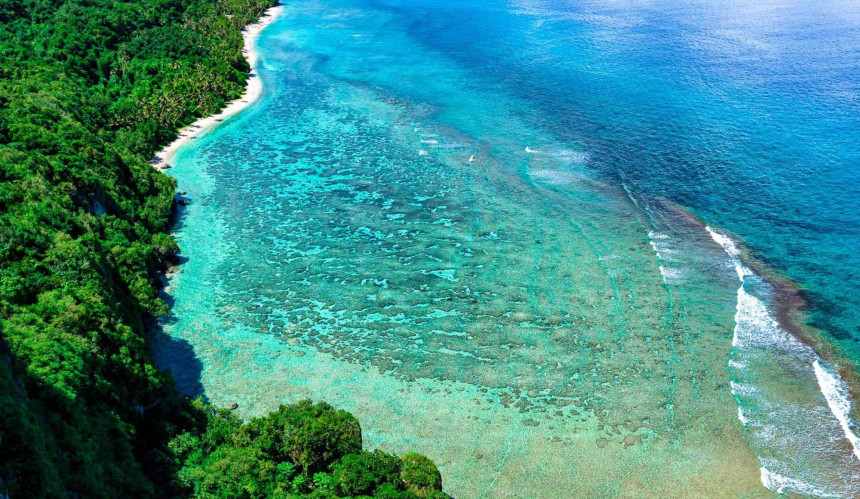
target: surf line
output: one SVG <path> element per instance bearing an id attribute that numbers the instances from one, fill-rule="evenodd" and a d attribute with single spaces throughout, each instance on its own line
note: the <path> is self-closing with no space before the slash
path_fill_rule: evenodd
<path id="1" fill-rule="evenodd" d="M 852 446 L 855 457 L 860 461 L 860 438 L 851 430 L 850 415 L 852 403 L 848 395 L 847 386 L 838 373 L 827 370 L 822 364 L 822 359 L 810 349 L 813 357 L 812 368 L 820 390 L 826 401 L 831 412 L 839 423 L 847 439 Z M 741 319 L 741 300 L 748 295 L 744 289 L 745 276 L 754 275 L 752 271 L 741 262 L 739 250 L 732 239 L 713 230 L 710 226 L 705 226 L 712 239 L 722 247 L 731 259 L 739 278 L 741 285 L 738 291 L 738 306 L 735 318 L 735 327 L 732 344 L 736 347 L 738 343 L 738 330 Z M 743 424 L 745 419 L 739 410 L 739 416 Z"/>
<path id="2" fill-rule="evenodd" d="M 836 418 L 839 422 L 847 438 L 852 445 L 855 456 L 860 460 L 860 438 L 851 430 L 849 415 L 851 411 L 851 400 L 847 397 L 848 390 L 843 380 L 822 367 L 819 358 L 813 362 L 813 368 L 823 395 L 827 401 L 830 408 Z"/>

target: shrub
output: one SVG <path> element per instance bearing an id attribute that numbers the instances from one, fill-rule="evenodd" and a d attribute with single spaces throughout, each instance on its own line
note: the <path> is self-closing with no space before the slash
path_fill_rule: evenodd
<path id="1" fill-rule="evenodd" d="M 436 497 L 442 489 L 442 481 L 440 472 L 432 460 L 422 455 L 415 453 L 407 453 L 402 458 L 402 470 L 400 475 L 407 489 L 420 497 Z"/>
<path id="2" fill-rule="evenodd" d="M 343 496 L 371 495 L 379 485 L 387 483 L 401 486 L 402 482 L 400 476 L 401 462 L 399 458 L 379 450 L 371 452 L 364 451 L 359 454 L 350 454 L 342 458 L 331 467 L 338 493 Z"/>
<path id="3" fill-rule="evenodd" d="M 315 404 L 307 400 L 291 405 L 281 405 L 276 411 L 265 417 L 252 419 L 245 427 L 244 438 L 252 442 L 266 454 L 269 459 L 277 462 L 288 461 L 296 464 L 304 475 L 309 477 L 318 472 L 324 471 L 336 460 L 346 455 L 361 452 L 361 428 L 356 418 L 346 411 L 337 410 L 327 403 L 322 402 Z"/>

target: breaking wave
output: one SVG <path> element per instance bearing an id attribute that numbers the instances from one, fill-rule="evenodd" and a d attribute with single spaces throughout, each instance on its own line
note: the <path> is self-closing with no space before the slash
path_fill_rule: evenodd
<path id="1" fill-rule="evenodd" d="M 740 282 L 737 295 L 732 358 L 728 363 L 733 372 L 732 393 L 738 402 L 738 418 L 748 431 L 762 466 L 761 479 L 764 486 L 777 493 L 791 492 L 818 497 L 845 497 L 860 495 L 860 441 L 853 430 L 850 415 L 852 405 L 845 382 L 840 378 L 835 368 L 829 369 L 815 351 L 782 328 L 769 312 L 765 303 L 753 292 L 767 284 L 741 261 L 741 251 L 731 238 L 706 227 L 712 239 L 721 246 L 729 257 Z"/>

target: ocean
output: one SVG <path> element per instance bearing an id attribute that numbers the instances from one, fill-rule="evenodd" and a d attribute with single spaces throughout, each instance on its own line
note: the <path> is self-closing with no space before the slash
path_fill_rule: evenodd
<path id="1" fill-rule="evenodd" d="M 290 2 L 258 40 L 263 99 L 178 151 L 171 171 L 190 200 L 174 226 L 184 261 L 165 292 L 173 307 L 155 349 L 160 365 L 173 371 L 180 389 L 226 406 L 238 401 L 240 416 L 253 417 L 300 398 L 325 399 L 359 416 L 366 445 L 397 453 L 416 450 L 436 460 L 447 492 L 457 497 L 662 496 L 762 496 L 771 492 L 847 498 L 860 494 L 860 432 L 852 398 L 860 349 L 860 7 L 849 1 L 664 1 L 331 0 Z"/>

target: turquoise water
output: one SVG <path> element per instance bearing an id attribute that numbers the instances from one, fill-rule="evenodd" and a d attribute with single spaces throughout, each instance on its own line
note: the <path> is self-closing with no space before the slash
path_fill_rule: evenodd
<path id="1" fill-rule="evenodd" d="M 585 2 L 345 1 L 290 3 L 259 40 L 262 101 L 179 151 L 171 171 L 193 202 L 183 209 L 175 231 L 186 260 L 166 288 L 174 306 L 156 350 L 162 365 L 174 371 L 180 388 L 253 416 L 300 397 L 324 398 L 359 415 L 369 447 L 426 453 L 441 466 L 447 492 L 460 497 L 678 495 L 757 496 L 779 491 L 819 496 L 860 495 L 860 443 L 847 387 L 836 370 L 847 359 L 822 359 L 775 320 L 784 296 L 748 267 L 753 259 L 797 282 L 808 300 L 810 323 L 856 357 L 858 330 L 860 126 L 860 9 L 850 3 Z"/>

